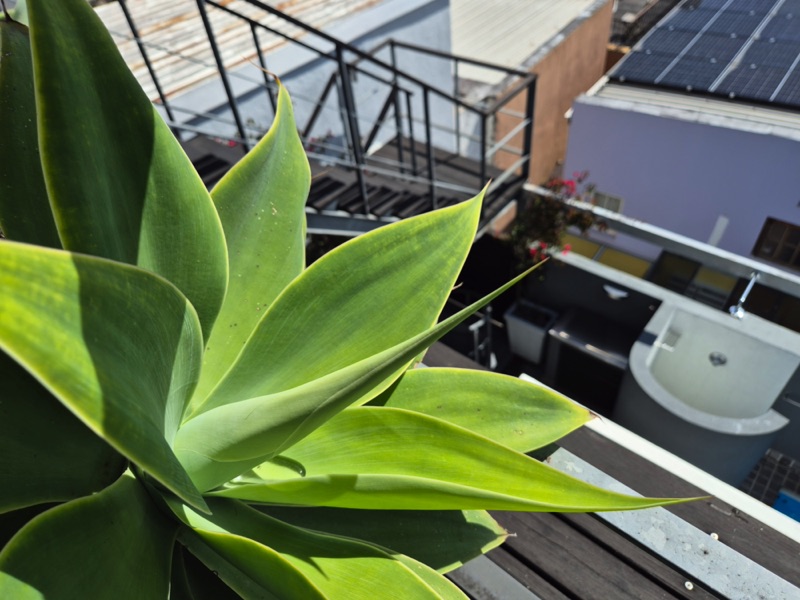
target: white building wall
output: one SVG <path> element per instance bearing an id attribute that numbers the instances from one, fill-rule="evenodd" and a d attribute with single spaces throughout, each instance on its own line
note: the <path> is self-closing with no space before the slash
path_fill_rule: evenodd
<path id="1" fill-rule="evenodd" d="M 636 111 L 622 104 L 584 96 L 575 103 L 564 173 L 589 170 L 588 181 L 597 185 L 598 190 L 624 199 L 623 214 L 705 242 L 709 241 L 720 216 L 728 218 L 728 224 L 717 244 L 720 248 L 749 257 L 767 216 L 800 225 L 800 137 L 793 138 L 774 135 L 774 128 L 752 125 L 736 129 L 705 119 L 666 114 L 663 110 Z M 620 238 L 617 246 L 650 259 L 654 249 Z"/>

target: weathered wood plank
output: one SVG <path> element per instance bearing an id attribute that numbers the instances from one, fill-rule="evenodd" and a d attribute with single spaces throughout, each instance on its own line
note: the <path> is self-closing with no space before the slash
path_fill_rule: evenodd
<path id="1" fill-rule="evenodd" d="M 501 525 L 516 535 L 505 542 L 514 554 L 539 572 L 547 573 L 554 585 L 570 596 L 583 599 L 648 600 L 661 600 L 675 598 L 689 598 L 689 594 L 676 594 L 657 583 L 640 570 L 638 565 L 632 566 L 574 528 L 566 521 L 550 514 L 501 512 L 493 514 Z"/>
<path id="2" fill-rule="evenodd" d="M 723 543 L 796 586 L 800 585 L 800 545 L 778 532 L 749 517 L 718 498 L 711 499 L 667 507 L 668 510 L 709 535 L 715 533 Z M 589 457 L 592 464 L 600 470 L 644 495 L 681 497 L 704 496 L 705 492 L 641 457 L 620 447 L 602 436 L 583 428 L 561 440 L 558 444 L 578 456 Z"/>
<path id="3" fill-rule="evenodd" d="M 622 561 L 641 572 L 677 597 L 699 600 L 712 600 L 719 597 L 691 580 L 691 591 L 685 586 L 690 579 L 659 557 L 655 556 L 634 541 L 626 537 L 592 514 L 565 514 L 553 516 L 570 524 L 572 528 L 608 551 Z"/>
<path id="4" fill-rule="evenodd" d="M 488 558 L 507 572 L 528 589 L 543 600 L 569 600 L 570 597 L 554 586 L 550 577 L 545 573 L 541 573 L 535 570 L 530 563 L 522 561 L 504 545 L 488 554 Z"/>

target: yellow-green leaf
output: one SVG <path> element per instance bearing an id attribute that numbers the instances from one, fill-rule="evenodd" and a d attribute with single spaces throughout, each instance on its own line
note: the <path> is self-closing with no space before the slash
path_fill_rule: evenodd
<path id="1" fill-rule="evenodd" d="M 304 208 L 310 186 L 310 169 L 295 124 L 291 102 L 285 88 L 280 85 L 276 116 L 271 128 L 258 145 L 228 172 L 211 192 L 224 229 L 230 262 L 230 278 L 226 297 L 206 348 L 202 373 L 196 394 L 204 398 L 233 363 L 255 327 L 279 293 L 304 270 L 306 235 Z"/>
<path id="2" fill-rule="evenodd" d="M 540 384 L 534 384 L 512 377 L 496 373 L 448 368 L 423 368 L 408 371 L 389 389 L 373 401 L 370 405 L 402 408 L 427 414 L 458 425 L 524 453 L 540 448 L 554 442 L 592 419 L 591 413 L 557 392 Z"/>
<path id="3" fill-rule="evenodd" d="M 585 512 L 634 509 L 672 503 L 680 500 L 633 497 L 607 491 L 570 477 L 540 462 L 469 431 L 423 414 L 387 407 L 359 407 L 345 410 L 283 454 L 303 469 L 300 473 L 267 463 L 256 468 L 252 476 L 243 476 L 208 494 L 254 502 L 326 506 L 347 508 L 432 510 L 449 509 L 509 510 L 539 512 Z"/>
<path id="4" fill-rule="evenodd" d="M 294 280 L 275 301 L 250 338 L 236 362 L 199 410 L 204 411 L 239 400 L 279 393 L 333 373 L 401 343 L 431 327 L 436 320 L 453 286 L 473 240 L 480 212 L 482 193 L 472 200 L 384 227 L 354 239 L 321 258 Z"/>
<path id="5" fill-rule="evenodd" d="M 209 569 L 241 597 L 247 600 L 278 600 L 289 599 L 326 600 L 326 598 L 306 576 L 292 565 L 290 561 L 273 549 L 252 540 L 249 535 L 235 535 L 228 532 L 198 527 L 192 530 L 181 532 L 179 540 Z"/>
<path id="6" fill-rule="evenodd" d="M 347 406 L 366 402 L 387 388 L 419 353 L 470 315 L 526 276 L 525 272 L 491 294 L 420 334 L 384 351 L 321 378 L 280 393 L 224 405 L 202 413 L 183 424 L 175 439 L 174 448 L 196 485 L 203 490 L 214 488 L 241 473 L 278 454 L 304 437 Z"/>

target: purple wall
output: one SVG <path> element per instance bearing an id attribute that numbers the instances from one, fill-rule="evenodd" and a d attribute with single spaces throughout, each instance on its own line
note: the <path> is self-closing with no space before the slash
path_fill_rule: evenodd
<path id="1" fill-rule="evenodd" d="M 598 191 L 624 198 L 624 214 L 704 242 L 708 241 L 719 215 L 725 215 L 730 221 L 718 247 L 749 257 L 767 216 L 800 225 L 800 135 L 794 140 L 754 131 L 746 131 L 602 106 L 592 98 L 575 102 L 564 174 L 589 170 L 588 182 L 596 184 Z M 621 240 L 626 250 L 644 255 L 649 253 Z"/>

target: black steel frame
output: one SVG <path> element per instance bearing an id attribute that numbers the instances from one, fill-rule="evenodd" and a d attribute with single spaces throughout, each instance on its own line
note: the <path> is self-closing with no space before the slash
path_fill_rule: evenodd
<path id="1" fill-rule="evenodd" d="M 236 97 L 223 61 L 209 13 L 209 7 L 236 17 L 249 24 L 259 64 L 264 74 L 264 87 L 273 110 L 276 106 L 275 87 L 270 80 L 259 38 L 259 31 L 264 31 L 310 50 L 322 58 L 335 62 L 336 68 L 324 88 L 302 133 L 306 137 L 310 134 L 332 90 L 337 89 L 343 115 L 349 158 L 345 163 L 356 175 L 365 210 L 369 213 L 369 201 L 365 179 L 367 154 L 391 112 L 394 116 L 395 135 L 398 139 L 398 173 L 427 179 L 432 209 L 437 207 L 437 178 L 432 129 L 431 97 L 435 96 L 451 104 L 454 116 L 454 133 L 458 150 L 465 134 L 461 130 L 461 110 L 477 116 L 480 148 L 478 190 L 486 183 L 490 161 L 490 129 L 500 110 L 520 94 L 526 94 L 524 116 L 518 127 L 522 127 L 523 141 L 519 159 L 496 180 L 496 184 L 511 175 L 527 181 L 530 171 L 536 86 L 536 76 L 530 73 L 393 40 L 388 40 L 367 52 L 327 34 L 259 0 L 240 0 L 297 28 L 332 47 L 323 50 L 237 11 L 217 0 L 196 0 L 197 5 L 237 132 L 237 139 L 247 151 L 251 146 Z M 491 102 L 474 105 L 460 99 L 458 85 L 459 66 L 463 63 L 501 71 L 507 74 L 508 89 Z M 400 50 L 419 53 L 449 61 L 453 64 L 454 84 L 450 92 L 438 88 L 398 68 L 398 54 Z M 386 99 L 375 122 L 364 139 L 361 134 L 352 78 L 356 74 L 366 76 L 388 87 Z M 175 131 L 181 131 L 125 1 L 118 0 L 157 92 L 160 101 Z M 412 112 L 412 98 L 416 92 L 421 96 L 426 168 L 424 173 L 420 173 L 413 142 L 407 164 L 401 141 L 407 131 L 409 139 L 414 140 L 414 116 Z M 390 54 L 390 62 L 377 58 L 376 54 L 388 45 Z M 381 76 L 362 67 L 363 62 L 385 74 Z M 356 57 L 348 62 L 347 55 Z"/>

